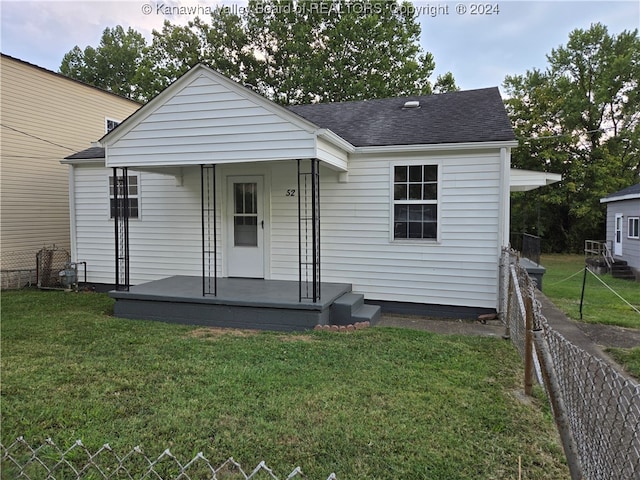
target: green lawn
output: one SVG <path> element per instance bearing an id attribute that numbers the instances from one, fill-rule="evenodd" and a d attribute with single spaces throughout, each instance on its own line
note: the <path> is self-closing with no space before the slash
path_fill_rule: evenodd
<path id="1" fill-rule="evenodd" d="M 582 322 L 615 325 L 632 328 L 640 328 L 640 315 L 599 281 L 598 277 L 620 296 L 636 308 L 640 309 L 640 283 L 614 278 L 609 274 L 596 277 L 588 272 L 585 288 Z M 547 269 L 543 279 L 543 292 L 554 304 L 571 318 L 579 320 L 580 316 L 579 310 L 582 286 L 583 282 L 584 256 L 578 255 L 542 255 L 541 264 Z"/>
<path id="2" fill-rule="evenodd" d="M 540 262 L 547 270 L 543 280 L 543 289 L 545 294 L 554 304 L 571 318 L 580 320 L 579 310 L 581 291 L 583 282 L 584 256 L 580 255 L 543 255 Z M 630 328 L 640 328 L 640 314 L 636 312 L 592 275 L 588 271 L 586 279 L 583 309 L 583 322 L 615 325 Z M 640 309 L 640 283 L 616 279 L 609 274 L 598 277 L 629 303 Z M 640 346 L 632 349 L 613 349 L 607 350 L 617 361 L 635 377 L 640 379 Z"/>
<path id="3" fill-rule="evenodd" d="M 569 478 L 546 401 L 534 399 L 531 404 L 522 404 L 515 393 L 522 390 L 522 363 L 510 343 L 501 339 L 444 336 L 408 330 L 373 328 L 345 334 L 322 332 L 287 334 L 211 330 L 151 322 L 111 318 L 112 301 L 103 294 L 23 291 L 2 294 L 2 400 L 1 407 L 2 441 L 5 446 L 22 434 L 32 445 L 50 437 L 64 449 L 78 438 L 93 452 L 107 441 L 121 456 L 138 444 L 152 457 L 168 448 L 185 463 L 201 450 L 215 465 L 232 456 L 249 470 L 264 459 L 282 479 L 298 464 L 309 478 L 325 478 L 334 471 L 340 479 L 513 479 L 518 477 L 518 459 L 522 461 L 523 478 L 550 479 Z"/>

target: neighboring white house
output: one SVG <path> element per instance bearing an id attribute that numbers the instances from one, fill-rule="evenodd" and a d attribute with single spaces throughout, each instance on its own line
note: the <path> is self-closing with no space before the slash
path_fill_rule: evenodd
<path id="1" fill-rule="evenodd" d="M 607 211 L 606 222 L 606 239 L 615 260 L 625 262 L 635 274 L 636 279 L 640 279 L 640 184 L 636 184 L 602 198 L 600 202 L 606 204 Z"/>
<path id="2" fill-rule="evenodd" d="M 319 161 L 318 253 L 312 260 L 322 272 L 322 282 L 348 282 L 369 301 L 418 312 L 431 305 L 451 314 L 498 310 L 500 253 L 509 240 L 510 151 L 517 143 L 497 88 L 377 100 L 282 107 L 202 65 L 196 66 L 101 140 L 101 146 L 65 158 L 71 169 L 72 251 L 73 259 L 86 262 L 90 283 L 115 283 L 114 184 L 126 180 L 130 213 L 127 253 L 131 285 L 177 275 L 202 276 L 207 247 L 203 247 L 204 190 L 215 194 L 215 226 L 206 225 L 207 246 L 215 233 L 215 274 L 219 277 L 248 277 L 281 280 L 298 280 L 313 228 L 304 219 L 314 205 L 305 192 L 306 175 L 298 175 L 298 159 Z M 549 175 L 531 173 L 512 183 L 512 189 L 530 189 L 550 182 Z M 212 181 L 201 165 L 216 165 L 215 190 L 204 183 Z"/>

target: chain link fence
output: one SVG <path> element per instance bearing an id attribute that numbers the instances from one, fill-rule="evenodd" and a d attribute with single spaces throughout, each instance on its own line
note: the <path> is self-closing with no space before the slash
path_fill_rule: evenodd
<path id="1" fill-rule="evenodd" d="M 6 251 L 2 250 L 0 258 L 0 288 L 4 290 L 25 288 L 35 284 L 37 281 L 36 258 L 37 252 L 32 250 L 20 251 Z"/>
<path id="2" fill-rule="evenodd" d="M 50 438 L 36 448 L 32 446 L 21 436 L 6 447 L 0 443 L 2 478 L 18 478 L 28 480 L 44 479 L 51 480 L 109 480 L 114 479 L 197 480 L 251 480 L 266 479 L 279 480 L 272 470 L 263 460 L 250 472 L 244 470 L 238 462 L 231 458 L 216 466 L 200 452 L 187 462 L 183 463 L 167 449 L 157 457 L 148 456 L 139 446 L 121 456 L 107 444 L 92 453 L 79 439 L 68 449 L 61 449 Z M 303 479 L 307 478 L 298 466 L 284 479 L 289 480 L 295 478 Z M 336 480 L 337 476 L 333 473 L 328 476 L 326 480 Z"/>
<path id="3" fill-rule="evenodd" d="M 535 371 L 549 398 L 573 479 L 605 480 L 631 480 L 640 478 L 640 384 L 626 378 L 605 362 L 574 345 L 551 327 L 542 312 L 541 306 L 535 297 L 534 286 L 523 267 L 519 265 L 517 253 L 505 250 L 503 258 L 503 274 L 508 275 L 508 290 L 506 294 L 506 313 L 504 319 L 513 343 L 525 360 L 525 391 Z"/>
<path id="4" fill-rule="evenodd" d="M 60 289 L 69 288 L 65 283 L 65 272 L 68 268 L 70 261 L 70 255 L 68 251 L 53 245 L 38 250 L 10 251 L 1 251 L 0 285 L 2 290 L 21 289 L 35 285 L 43 289 Z"/>

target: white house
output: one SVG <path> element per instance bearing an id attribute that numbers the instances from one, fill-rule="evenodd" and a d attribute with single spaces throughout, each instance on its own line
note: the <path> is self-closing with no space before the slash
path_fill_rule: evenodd
<path id="1" fill-rule="evenodd" d="M 626 270 L 631 270 L 636 279 L 640 279 L 640 184 L 636 184 L 602 198 L 600 202 L 606 204 L 607 211 L 606 222 L 606 239 L 617 267 L 614 271 L 614 276 L 619 269 L 621 274 Z M 632 279 L 633 275 L 627 275 Z"/>
<path id="2" fill-rule="evenodd" d="M 469 316 L 498 310 L 500 254 L 509 237 L 509 189 L 530 189 L 550 182 L 548 175 L 522 175 L 511 184 L 510 151 L 517 144 L 497 88 L 390 99 L 282 107 L 203 65 L 195 67 L 99 141 L 101 145 L 64 159 L 71 169 L 72 256 L 86 263 L 90 283 L 118 284 L 116 315 L 186 321 L 209 314 L 169 309 L 171 302 L 219 303 L 225 298 L 232 304 L 246 303 L 251 295 L 279 296 L 287 284 L 296 285 L 295 304 L 304 305 L 320 303 L 325 310 L 346 292 L 356 304 L 352 311 L 378 310 L 361 306 L 362 300 L 391 310 L 444 315 Z M 323 311 L 319 322 L 333 322 L 337 315 Z M 142 302 L 128 310 L 124 307 L 126 299 Z M 143 302 L 165 300 L 161 308 Z M 355 314 L 340 323 L 366 317 Z M 337 285 L 347 285 L 345 291 L 331 289 Z"/>

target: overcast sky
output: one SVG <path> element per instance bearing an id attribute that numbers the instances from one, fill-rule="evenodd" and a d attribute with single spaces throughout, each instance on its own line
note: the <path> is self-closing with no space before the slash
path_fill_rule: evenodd
<path id="1" fill-rule="evenodd" d="M 467 2 L 413 2 L 422 28 L 421 43 L 423 50 L 433 52 L 436 64 L 436 75 L 451 70 L 462 90 L 501 85 L 506 75 L 521 74 L 532 68 L 545 68 L 547 54 L 554 48 L 567 42 L 569 32 L 577 28 L 585 29 L 597 22 L 605 24 L 613 35 L 640 26 L 640 2 L 636 0 L 610 1 L 601 0 L 575 1 L 529 1 L 508 0 L 482 4 Z M 57 1 L 0 1 L 1 29 L 0 50 L 4 53 L 54 71 L 58 70 L 63 55 L 77 45 L 83 48 L 88 45 L 97 46 L 104 28 L 119 25 L 136 29 L 150 41 L 152 29 L 161 29 L 164 20 L 182 24 L 194 18 L 194 14 L 170 15 L 165 6 L 183 6 L 201 14 L 221 2 L 213 0 L 195 0 Z M 224 4 L 234 8 L 241 8 L 247 2 L 226 0 Z"/>

